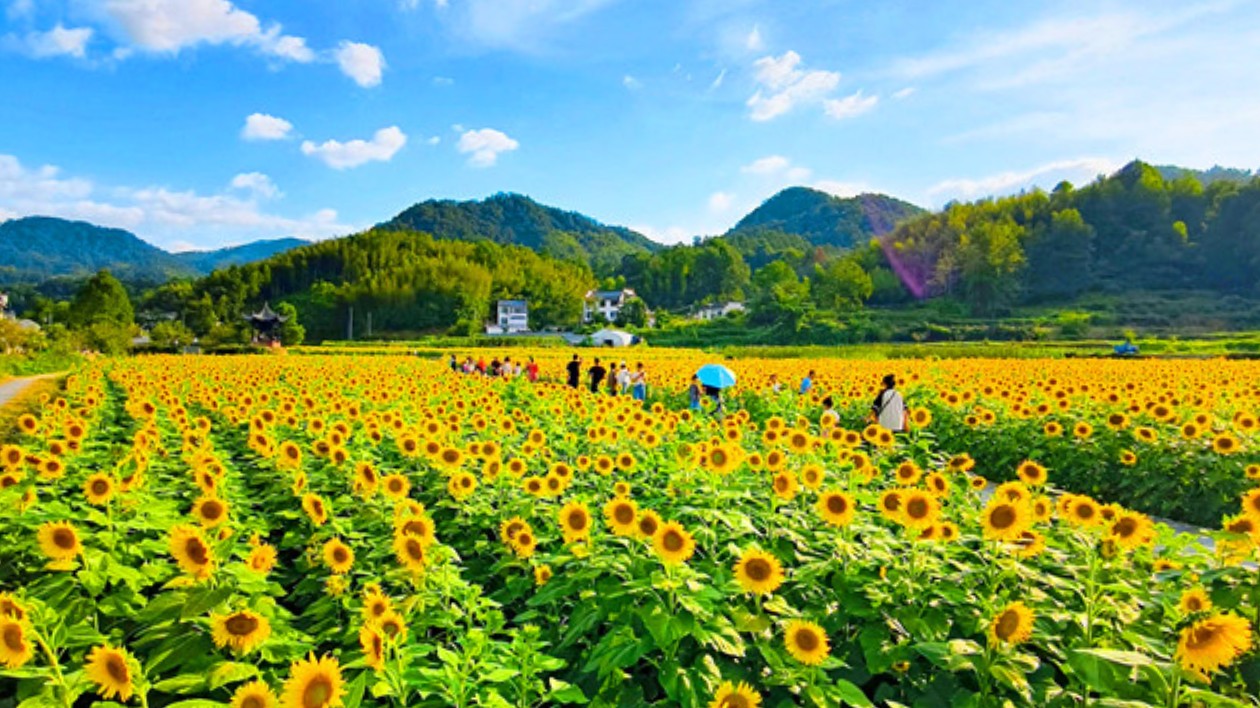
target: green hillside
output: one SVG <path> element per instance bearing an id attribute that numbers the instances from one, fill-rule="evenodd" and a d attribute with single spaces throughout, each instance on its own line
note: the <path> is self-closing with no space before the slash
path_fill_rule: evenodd
<path id="1" fill-rule="evenodd" d="M 923 213 L 923 209 L 904 201 L 883 194 L 863 194 L 850 198 L 841 198 L 806 187 L 792 187 L 783 190 L 768 199 L 742 219 L 728 232 L 727 236 L 747 235 L 765 231 L 786 233 L 799 236 L 813 246 L 828 246 L 847 248 L 863 245 L 873 237 L 888 233 L 900 222 Z"/>
<path id="2" fill-rule="evenodd" d="M 37 216 L 10 220 L 0 223 L 0 283 L 38 282 L 59 276 L 86 277 L 102 269 L 110 269 L 121 279 L 159 283 L 171 277 L 195 274 L 195 269 L 168 253 L 142 240 L 128 231 L 102 227 L 84 222 Z"/>
<path id="3" fill-rule="evenodd" d="M 661 246 L 628 228 L 604 225 L 585 215 L 542 205 L 523 195 L 501 193 L 479 201 L 428 200 L 414 205 L 377 228 L 384 230 L 407 230 L 432 234 L 435 238 L 468 241 L 488 240 L 499 244 L 523 246 L 557 259 L 581 261 L 602 275 L 612 274 L 626 255 L 652 252 Z"/>

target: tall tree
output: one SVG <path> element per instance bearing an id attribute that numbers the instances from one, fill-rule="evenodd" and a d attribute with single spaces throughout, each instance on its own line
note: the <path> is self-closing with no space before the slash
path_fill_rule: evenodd
<path id="1" fill-rule="evenodd" d="M 99 324 L 126 326 L 134 325 L 134 309 L 123 285 L 107 270 L 102 270 L 87 280 L 75 295 L 70 308 L 70 321 L 73 326 L 81 328 Z"/>

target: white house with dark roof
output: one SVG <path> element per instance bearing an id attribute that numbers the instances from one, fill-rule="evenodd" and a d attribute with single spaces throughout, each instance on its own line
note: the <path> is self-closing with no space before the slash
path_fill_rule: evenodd
<path id="1" fill-rule="evenodd" d="M 599 321 L 613 322 L 617 319 L 623 306 L 630 300 L 638 297 L 633 289 L 622 289 L 620 290 L 591 290 L 586 293 L 583 311 L 583 322 L 588 323 Z"/>
<path id="2" fill-rule="evenodd" d="M 487 333 L 521 333 L 529 331 L 528 312 L 528 304 L 526 300 L 520 299 L 516 300 L 499 300 L 496 304 L 496 318 L 492 325 L 487 326 Z"/>

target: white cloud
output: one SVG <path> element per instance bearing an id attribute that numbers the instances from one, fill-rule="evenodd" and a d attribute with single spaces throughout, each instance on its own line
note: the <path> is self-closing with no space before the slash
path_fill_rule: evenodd
<path id="1" fill-rule="evenodd" d="M 721 87 L 724 81 L 727 71 L 724 67 L 710 85 L 710 90 L 715 90 Z"/>
<path id="2" fill-rule="evenodd" d="M 660 228 L 648 225 L 636 225 L 629 228 L 640 233 L 654 241 L 665 244 L 676 244 L 690 241 L 694 232 L 682 226 L 673 225 Z"/>
<path id="3" fill-rule="evenodd" d="M 346 41 L 342 41 L 334 54 L 336 60 L 342 72 L 362 87 L 374 87 L 381 83 L 383 70 L 386 66 L 383 55 L 377 47 L 368 44 Z"/>
<path id="4" fill-rule="evenodd" d="M 895 92 L 891 95 L 893 99 L 900 100 L 907 98 L 916 92 L 916 88 L 912 86 L 908 86 Z"/>
<path id="5" fill-rule="evenodd" d="M 84 0 L 91 6 L 99 9 L 134 48 L 155 53 L 177 53 L 183 49 L 203 43 L 214 45 L 252 46 L 264 54 L 291 61 L 310 62 L 316 57 L 302 38 L 283 34 L 279 23 L 265 29 L 255 15 L 239 8 L 228 0 Z"/>
<path id="6" fill-rule="evenodd" d="M 631 75 L 628 74 L 623 76 L 622 83 L 624 87 L 630 90 L 636 90 L 641 89 L 643 85 L 641 81 Z"/>
<path id="7" fill-rule="evenodd" d="M 872 191 L 865 184 L 861 183 L 837 181 L 835 180 L 820 180 L 809 186 L 820 191 L 826 192 L 834 196 L 844 198 L 849 198 Z"/>
<path id="8" fill-rule="evenodd" d="M 500 153 L 513 151 L 519 148 L 519 143 L 502 132 L 494 129 L 485 128 L 478 130 L 470 130 L 463 132 L 457 144 L 457 150 L 461 153 L 470 154 L 469 164 L 476 167 L 487 167 L 495 165 Z"/>
<path id="9" fill-rule="evenodd" d="M 304 154 L 315 157 L 330 167 L 340 170 L 357 167 L 372 161 L 388 162 L 407 143 L 407 137 L 396 125 L 377 130 L 370 142 L 358 139 L 343 143 L 335 140 L 328 140 L 318 145 L 309 140 L 302 143 L 301 149 Z"/>
<path id="10" fill-rule="evenodd" d="M 437 76 L 432 79 L 432 83 L 436 86 L 449 86 L 454 84 L 455 82 L 453 78 L 442 76 Z"/>
<path id="11" fill-rule="evenodd" d="M 611 4 L 616 0 L 464 0 L 450 8 L 449 12 L 443 14 L 444 21 L 464 40 L 481 46 L 528 52 L 536 52 L 546 47 L 549 41 L 562 29 Z"/>
<path id="12" fill-rule="evenodd" d="M 824 109 L 827 115 L 836 119 L 844 119 L 858 116 L 873 109 L 878 101 L 878 96 L 864 96 L 861 90 L 840 99 L 832 99 L 824 101 Z"/>
<path id="13" fill-rule="evenodd" d="M 290 137 L 293 126 L 290 122 L 284 119 L 266 114 L 254 113 L 247 117 L 240 136 L 247 140 L 282 140 Z"/>
<path id="14" fill-rule="evenodd" d="M 86 27 L 69 29 L 58 23 L 54 28 L 46 32 L 32 32 L 19 39 L 11 35 L 6 37 L 7 43 L 16 45 L 24 52 L 35 58 L 46 58 L 60 56 L 71 56 L 77 58 L 84 58 L 86 54 L 86 47 L 94 34 L 94 30 Z"/>
<path id="15" fill-rule="evenodd" d="M 432 136 L 426 140 L 426 144 L 433 146 L 438 145 L 441 141 L 440 136 Z"/>
<path id="16" fill-rule="evenodd" d="M 968 199 L 1008 193 L 1020 188 L 1027 188 L 1052 180 L 1056 182 L 1066 178 L 1091 179 L 1100 174 L 1109 174 L 1121 166 L 1119 162 L 1108 158 L 1096 157 L 1083 157 L 1072 159 L 1055 161 L 1020 171 L 1007 171 L 979 178 L 952 178 L 940 182 L 927 189 L 928 196 L 940 198 L 957 198 Z"/>
<path id="17" fill-rule="evenodd" d="M 741 172 L 765 177 L 784 178 L 793 183 L 798 183 L 808 179 L 813 171 L 803 166 L 794 166 L 788 158 L 780 155 L 770 155 L 756 160 L 741 167 Z"/>
<path id="18" fill-rule="evenodd" d="M 786 169 L 790 164 L 790 160 L 780 155 L 771 155 L 756 160 L 749 164 L 741 167 L 741 172 L 756 174 L 773 174 L 778 173 Z"/>
<path id="19" fill-rule="evenodd" d="M 248 192 L 259 198 L 268 199 L 276 198 L 281 195 L 277 187 L 268 175 L 258 172 L 237 174 L 230 182 L 231 188 Z"/>
<path id="20" fill-rule="evenodd" d="M 708 199 L 708 207 L 710 211 L 716 214 L 720 214 L 728 211 L 734 203 L 735 195 L 731 193 L 719 191 L 712 193 Z"/>
<path id="21" fill-rule="evenodd" d="M 802 59 L 798 53 L 789 50 L 779 57 L 767 56 L 757 60 L 755 78 L 760 87 L 747 102 L 753 121 L 767 121 L 787 113 L 798 105 L 806 105 L 819 102 L 837 86 L 840 80 L 840 73 L 822 70 L 805 71 L 799 68 Z"/>
<path id="22" fill-rule="evenodd" d="M 0 199 L 5 205 L 3 212 L 10 217 L 41 215 L 88 221 L 101 225 L 132 230 L 161 243 L 201 241 L 203 246 L 212 246 L 225 240 L 240 241 L 282 235 L 315 238 L 350 233 L 356 228 L 339 222 L 336 211 L 323 209 L 301 218 L 292 218 L 264 212 L 254 197 L 240 198 L 226 194 L 204 195 L 157 186 L 135 188 L 124 186 L 97 187 L 88 179 L 61 177 L 59 168 L 52 166 L 26 168 L 14 155 L 0 155 Z M 258 182 L 242 174 L 232 181 L 246 177 L 245 182 Z"/>
<path id="23" fill-rule="evenodd" d="M 13 219 L 20 217 L 17 212 L 10 211 L 0 206 L 0 223 Z"/>
<path id="24" fill-rule="evenodd" d="M 755 25 L 745 40 L 745 47 L 748 51 L 757 52 L 762 51 L 765 45 L 758 26 Z"/>

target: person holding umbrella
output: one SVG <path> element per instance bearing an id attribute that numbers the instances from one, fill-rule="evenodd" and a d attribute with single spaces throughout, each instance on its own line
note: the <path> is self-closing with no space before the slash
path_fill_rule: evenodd
<path id="1" fill-rule="evenodd" d="M 704 393 L 710 397 L 715 403 L 715 416 L 720 420 L 724 415 L 724 403 L 722 391 L 735 385 L 736 381 L 736 375 L 726 367 L 718 364 L 708 364 L 699 368 L 694 379 L 704 386 Z"/>

